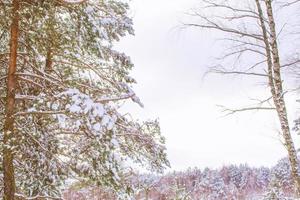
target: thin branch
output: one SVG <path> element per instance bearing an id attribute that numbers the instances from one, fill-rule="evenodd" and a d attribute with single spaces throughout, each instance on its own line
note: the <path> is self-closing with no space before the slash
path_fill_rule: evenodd
<path id="1" fill-rule="evenodd" d="M 281 68 L 287 67 L 300 63 L 300 59 L 296 60 L 292 62 L 281 65 Z"/>
<path id="2" fill-rule="evenodd" d="M 37 86 L 41 88 L 44 88 L 42 85 L 36 82 L 29 79 L 24 78 L 22 77 L 18 77 L 18 80 L 21 80 L 31 84 Z"/>
<path id="3" fill-rule="evenodd" d="M 210 1 L 206 0 L 201 0 L 204 2 L 210 5 L 204 7 L 208 8 L 212 7 L 216 8 L 216 7 L 228 9 L 234 12 L 241 12 L 248 13 L 256 15 L 258 15 L 255 11 L 243 9 L 235 8 L 227 5 L 214 3 Z"/>
<path id="4" fill-rule="evenodd" d="M 284 8 L 282 7 L 287 7 L 300 2 L 300 0 L 294 0 L 294 1 L 286 3 L 282 3 L 284 4 L 280 7 Z"/>
<path id="5" fill-rule="evenodd" d="M 14 116 L 30 115 L 47 115 L 64 114 L 68 111 L 64 110 L 60 110 L 58 111 L 34 111 L 22 112 L 18 112 L 12 116 L 16 117 Z"/>
<path id="6" fill-rule="evenodd" d="M 45 195 L 46 196 L 39 195 L 32 197 L 27 197 L 21 194 L 17 194 L 16 192 L 15 196 L 21 198 L 25 199 L 26 200 L 36 200 L 43 199 L 48 200 L 46 199 L 59 200 L 63 200 L 62 198 L 58 197 L 47 196 Z"/>
<path id="7" fill-rule="evenodd" d="M 266 57 L 266 54 L 258 50 L 253 49 L 249 48 L 244 48 L 244 49 L 233 51 L 228 53 L 224 55 L 220 58 L 217 59 L 222 60 L 228 57 L 233 56 L 237 54 L 238 54 L 238 57 L 241 57 L 243 53 L 244 54 L 246 52 L 251 52 L 259 54 L 265 57 Z"/>
<path id="8" fill-rule="evenodd" d="M 60 2 L 66 4 L 81 4 L 86 2 L 89 0 L 57 0 Z"/>
<path id="9" fill-rule="evenodd" d="M 212 69 L 211 72 L 221 74 L 233 74 L 246 75 L 259 76 L 264 77 L 268 77 L 268 75 L 266 74 L 257 73 L 253 72 L 249 72 L 235 71 L 228 71 L 217 69 Z"/>
<path id="10" fill-rule="evenodd" d="M 230 41 L 240 43 L 242 44 L 240 45 L 245 45 L 245 46 L 247 45 L 256 47 L 264 49 L 266 48 L 262 45 L 258 44 L 256 44 L 252 42 L 245 41 L 232 38 L 223 38 L 219 40 Z"/>
<path id="11" fill-rule="evenodd" d="M 102 102 L 116 101 L 129 99 L 135 96 L 135 94 L 133 93 L 131 94 L 125 95 L 117 97 L 113 97 L 103 98 L 97 100 L 94 102 L 99 102 L 104 103 Z"/>
<path id="12" fill-rule="evenodd" d="M 35 74 L 25 73 L 16 73 L 17 76 L 27 76 L 40 79 L 56 85 L 59 86 L 61 86 L 61 84 L 57 83 L 46 77 Z"/>
<path id="13" fill-rule="evenodd" d="M 276 108 L 274 107 L 259 107 L 261 106 L 255 107 L 247 107 L 238 109 L 234 109 L 226 108 L 224 106 L 220 106 L 220 105 L 218 106 L 223 108 L 222 112 L 228 113 L 224 115 L 226 116 L 230 115 L 240 112 L 251 111 L 266 110 L 276 110 Z"/>
<path id="14" fill-rule="evenodd" d="M 222 26 L 221 25 L 214 22 L 206 17 L 199 15 L 197 16 L 204 20 L 207 24 L 188 23 L 186 23 L 182 24 L 186 26 L 198 27 L 208 29 L 215 29 L 223 32 L 230 33 L 237 35 L 238 35 L 241 37 L 246 37 L 258 40 L 263 41 L 263 37 L 260 35 L 256 35 L 258 34 L 244 32 L 233 28 L 230 28 Z"/>

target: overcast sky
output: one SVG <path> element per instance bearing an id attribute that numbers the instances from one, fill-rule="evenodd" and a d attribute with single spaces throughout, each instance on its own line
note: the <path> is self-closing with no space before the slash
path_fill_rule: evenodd
<path id="1" fill-rule="evenodd" d="M 227 77 L 215 75 L 210 75 L 203 77 L 214 56 L 221 53 L 221 46 L 214 41 L 217 35 L 213 32 L 189 29 L 180 29 L 180 22 L 187 19 L 185 12 L 197 5 L 197 0 L 133 0 L 131 4 L 134 20 L 135 36 L 124 37 L 117 47 L 131 57 L 135 67 L 131 75 L 139 82 L 134 89 L 145 105 L 143 109 L 134 104 L 127 105 L 126 109 L 130 110 L 134 117 L 142 119 L 159 118 L 161 123 L 162 133 L 167 139 L 167 150 L 169 159 L 174 170 L 181 170 L 191 167 L 203 168 L 208 167 L 220 167 L 225 164 L 232 164 L 247 163 L 252 166 L 272 166 L 287 153 L 279 141 L 277 124 L 276 113 L 271 111 L 251 112 L 224 117 L 217 105 L 225 105 L 229 107 L 237 107 L 252 103 L 249 99 L 266 95 L 267 90 L 254 80 L 237 77 Z M 295 100 L 291 99 L 289 104 L 293 105 Z"/>

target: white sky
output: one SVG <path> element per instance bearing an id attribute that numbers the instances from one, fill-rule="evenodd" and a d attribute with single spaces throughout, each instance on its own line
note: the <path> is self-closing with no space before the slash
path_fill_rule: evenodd
<path id="1" fill-rule="evenodd" d="M 167 139 L 168 156 L 172 166 L 172 170 L 181 170 L 191 167 L 220 167 L 225 164 L 232 164 L 247 163 L 252 166 L 258 166 L 262 165 L 269 166 L 273 165 L 286 154 L 284 148 L 278 140 L 276 121 L 276 115 L 273 111 L 250 112 L 224 117 L 216 105 L 236 106 L 249 104 L 249 97 L 266 96 L 266 91 L 255 80 L 238 77 L 228 77 L 213 75 L 203 76 L 214 56 L 218 56 L 221 52 L 220 47 L 215 41 L 215 32 L 187 29 L 183 30 L 177 27 L 185 17 L 184 13 L 197 4 L 197 0 L 133 0 L 131 4 L 136 35 L 124 38 L 117 47 L 131 57 L 135 67 L 131 75 L 139 82 L 134 89 L 145 105 L 144 109 L 139 108 L 138 105 L 127 105 L 126 109 L 130 110 L 134 117 L 142 119 L 159 118 L 161 123 L 162 133 Z M 294 104 L 293 98 L 289 103 Z"/>

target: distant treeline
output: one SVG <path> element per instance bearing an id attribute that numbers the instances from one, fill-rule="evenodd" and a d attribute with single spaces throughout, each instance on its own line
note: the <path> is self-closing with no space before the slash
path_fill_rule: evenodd
<path id="1" fill-rule="evenodd" d="M 293 182 L 290 171 L 290 166 L 287 158 L 283 158 L 274 167 L 270 168 L 264 167 L 256 168 L 245 165 L 235 165 L 225 166 L 219 169 L 212 169 L 206 168 L 202 170 L 196 168 L 187 170 L 182 172 L 175 172 L 160 176 L 148 174 L 138 175 L 134 175 L 130 180 L 136 189 L 133 193 L 134 199 L 141 200 L 141 199 L 162 200 L 186 200 L 190 199 L 197 200 L 201 199 L 208 200 L 229 200 L 262 199 L 292 199 L 294 193 L 293 188 Z M 80 200 L 91 199 L 99 199 L 112 200 L 117 199 L 117 193 L 102 188 L 94 187 L 89 187 L 75 190 L 68 190 L 65 194 L 65 199 L 76 199 Z"/>

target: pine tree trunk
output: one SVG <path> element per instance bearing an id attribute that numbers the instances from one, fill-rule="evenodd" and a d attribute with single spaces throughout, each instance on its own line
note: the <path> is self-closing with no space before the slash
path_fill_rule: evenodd
<path id="1" fill-rule="evenodd" d="M 18 10 L 19 12 L 19 0 L 13 0 L 12 4 L 13 6 L 13 17 L 11 27 L 10 52 L 9 64 L 7 86 L 6 113 L 6 117 L 4 125 L 4 135 L 3 140 L 4 144 L 3 157 L 3 164 L 4 186 L 4 200 L 14 200 L 15 190 L 15 179 L 14 175 L 13 154 L 11 148 L 10 148 L 13 144 L 14 120 L 13 115 L 15 108 L 15 98 L 16 78 L 15 74 L 17 65 L 17 51 L 18 47 L 19 19 Z"/>
<path id="2" fill-rule="evenodd" d="M 50 74 L 53 70 L 52 67 L 53 62 L 52 59 L 53 55 L 52 54 L 52 50 L 49 46 L 48 48 L 46 58 L 45 72 Z"/>

